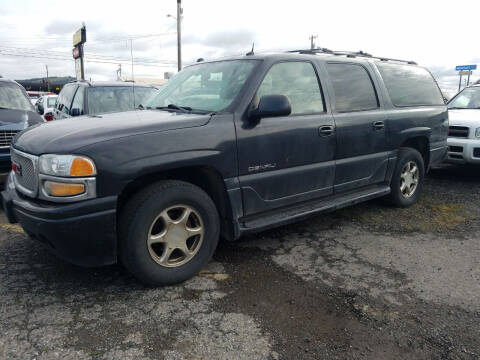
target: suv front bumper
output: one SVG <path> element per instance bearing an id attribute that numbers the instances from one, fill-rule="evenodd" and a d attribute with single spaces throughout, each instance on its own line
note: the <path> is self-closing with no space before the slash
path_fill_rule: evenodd
<path id="1" fill-rule="evenodd" d="M 455 163 L 466 164 L 464 163 L 480 164 L 480 139 L 458 138 L 447 138 L 448 152 L 446 161 L 450 163 Z"/>
<path id="2" fill-rule="evenodd" d="M 117 262 L 116 213 L 117 196 L 114 196 L 82 201 L 68 204 L 55 204 L 43 202 L 28 198 L 18 193 L 15 188 L 9 175 L 4 191 L 1 193 L 3 208 L 10 223 L 18 222 L 30 237 L 43 243 L 52 252 L 64 260 L 80 266 L 91 267 L 111 264 Z"/>

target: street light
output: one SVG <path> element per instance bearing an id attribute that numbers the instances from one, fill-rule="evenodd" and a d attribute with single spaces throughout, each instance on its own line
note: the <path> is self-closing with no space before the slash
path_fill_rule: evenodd
<path id="1" fill-rule="evenodd" d="M 177 15 L 176 17 L 170 14 L 167 15 L 167 17 L 170 17 L 176 20 L 177 24 L 177 53 L 178 71 L 180 71 L 182 67 L 181 54 L 181 22 L 182 18 L 183 10 L 181 6 L 181 0 L 177 0 Z"/>

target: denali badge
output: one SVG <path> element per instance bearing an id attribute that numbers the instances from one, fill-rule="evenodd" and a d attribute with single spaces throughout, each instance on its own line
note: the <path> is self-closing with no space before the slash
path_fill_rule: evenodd
<path id="1" fill-rule="evenodd" d="M 249 166 L 248 169 L 249 172 L 265 170 L 270 169 L 272 169 L 276 167 L 276 163 L 270 163 L 268 164 L 252 166 Z"/>

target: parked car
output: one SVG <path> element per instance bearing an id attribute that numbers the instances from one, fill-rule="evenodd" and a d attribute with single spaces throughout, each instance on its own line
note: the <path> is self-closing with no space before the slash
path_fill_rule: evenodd
<path id="1" fill-rule="evenodd" d="M 11 170 L 10 151 L 10 145 L 13 138 L 17 133 L 29 126 L 42 123 L 43 119 L 36 113 L 27 94 L 22 86 L 13 80 L 9 80 L 4 78 L 0 78 L 0 184 L 4 183 L 6 177 Z"/>
<path id="2" fill-rule="evenodd" d="M 394 205 L 405 207 L 416 202 L 421 192 L 424 175 L 431 165 L 443 160 L 447 150 L 448 112 L 440 91 L 429 71 L 412 63 L 375 58 L 361 53 L 318 54 L 306 50 L 301 53 L 244 56 L 220 61 L 200 62 L 183 69 L 139 110 L 112 114 L 75 120 L 55 121 L 21 132 L 12 145 L 14 170 L 8 178 L 8 189 L 1 193 L 9 222 L 19 222 L 27 234 L 43 243 L 61 257 L 79 265 L 96 266 L 121 262 L 139 279 L 148 284 L 159 285 L 176 283 L 192 277 L 209 261 L 221 236 L 228 240 L 378 197 L 387 196 Z"/>
<path id="3" fill-rule="evenodd" d="M 35 106 L 39 114 L 42 115 L 46 122 L 47 121 L 51 121 L 55 118 L 53 114 L 58 95 L 42 95 L 38 100 Z"/>
<path id="4" fill-rule="evenodd" d="M 63 87 L 60 93 L 54 111 L 54 119 L 63 119 L 74 116 L 87 115 L 98 115 L 107 113 L 127 111 L 135 108 L 145 102 L 148 97 L 158 91 L 155 87 L 148 85 L 140 85 L 130 82 L 99 82 L 80 81 L 67 84 Z"/>
<path id="5" fill-rule="evenodd" d="M 448 104 L 450 125 L 448 139 L 448 151 L 447 162 L 456 163 L 467 163 L 480 164 L 480 84 L 467 87 L 457 94 Z"/>

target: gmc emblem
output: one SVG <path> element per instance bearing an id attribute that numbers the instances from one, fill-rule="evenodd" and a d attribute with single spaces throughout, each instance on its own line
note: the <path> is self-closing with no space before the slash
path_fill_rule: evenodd
<path id="1" fill-rule="evenodd" d="M 22 169 L 21 165 L 14 162 L 12 162 L 12 169 L 16 175 L 22 176 Z"/>

